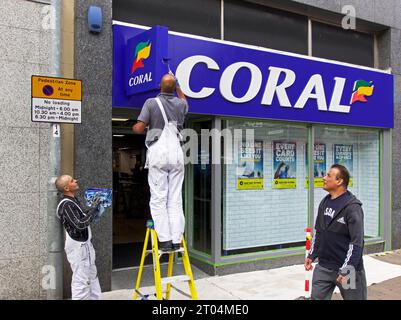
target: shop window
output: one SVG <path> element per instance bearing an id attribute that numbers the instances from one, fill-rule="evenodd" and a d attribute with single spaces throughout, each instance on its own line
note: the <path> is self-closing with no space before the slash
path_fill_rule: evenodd
<path id="1" fill-rule="evenodd" d="M 363 204 L 365 232 L 365 238 L 377 237 L 379 233 L 380 178 L 379 166 L 380 162 L 379 155 L 379 130 L 356 129 L 327 127 L 317 127 L 315 131 L 315 147 L 326 152 L 319 152 L 321 157 L 315 167 L 315 177 L 318 172 L 318 176 L 315 180 L 314 203 L 315 217 L 316 218 L 319 203 L 327 193 L 322 188 L 319 181 L 323 173 L 327 172 L 332 164 L 337 163 L 343 164 L 350 171 L 351 180 L 348 188 Z"/>
<path id="2" fill-rule="evenodd" d="M 308 223 L 308 190 L 305 186 L 306 158 L 306 150 L 308 134 L 307 127 L 294 125 L 274 124 L 262 121 L 226 120 L 224 124 L 225 130 L 223 152 L 224 156 L 222 184 L 223 202 L 222 226 L 223 230 L 222 245 L 222 256 L 227 255 L 300 246 L 304 245 L 305 234 L 304 230 Z M 254 133 L 254 142 L 246 140 L 246 129 Z M 226 134 L 233 137 L 226 139 Z M 243 131 L 242 138 L 238 133 Z"/>
<path id="3" fill-rule="evenodd" d="M 371 67 L 374 67 L 374 35 L 362 33 L 352 30 L 346 30 L 340 27 L 332 26 L 316 22 L 312 22 L 312 55 L 318 57 L 341 61 L 344 62 Z"/>
<path id="4" fill-rule="evenodd" d="M 278 10 L 271 8 L 242 1 L 231 1 L 224 0 L 224 38 L 227 40 L 279 50 L 304 54 L 308 54 L 307 36 L 308 22 L 307 17 Z"/>
<path id="5" fill-rule="evenodd" d="M 174 31 L 215 38 L 220 38 L 220 1 L 212 0 L 188 0 L 184 1 L 146 0 L 113 0 L 113 19 L 125 22 L 147 26 L 162 25 L 168 27 L 170 31 Z"/>
<path id="6" fill-rule="evenodd" d="M 192 165 L 193 175 L 192 216 L 190 220 L 192 232 L 192 240 L 191 247 L 196 250 L 209 254 L 211 254 L 211 173 L 211 165 L 210 161 L 211 147 L 211 142 L 207 149 L 202 149 L 203 147 L 200 142 L 203 140 L 201 136 L 203 128 L 208 133 L 211 128 L 211 121 L 202 121 L 200 122 L 194 122 L 192 126 L 198 135 L 198 159 L 197 163 Z"/>

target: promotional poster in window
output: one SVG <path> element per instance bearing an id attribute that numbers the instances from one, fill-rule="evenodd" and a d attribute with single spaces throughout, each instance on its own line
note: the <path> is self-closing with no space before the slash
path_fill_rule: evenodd
<path id="1" fill-rule="evenodd" d="M 239 155 L 239 162 L 237 168 L 237 189 L 242 190 L 263 189 L 264 182 L 263 175 L 263 141 L 255 141 L 253 142 L 240 142 Z"/>
<path id="2" fill-rule="evenodd" d="M 274 174 L 273 181 L 273 188 L 278 189 L 296 189 L 296 143 L 294 142 L 273 141 L 273 170 Z"/>
<path id="3" fill-rule="evenodd" d="M 353 145 L 338 144 L 334 144 L 333 146 L 334 150 L 334 164 L 338 164 L 342 165 L 346 167 L 350 174 L 350 178 L 349 185 L 347 186 L 352 187 L 353 185 Z"/>
<path id="4" fill-rule="evenodd" d="M 317 188 L 323 188 L 323 177 L 325 176 L 326 172 L 326 144 L 319 143 L 315 143 L 314 146 L 313 157 L 314 155 L 314 187 Z M 308 144 L 306 144 L 305 157 L 306 169 L 307 171 L 309 167 L 308 160 Z M 305 185 L 306 189 L 309 185 L 309 181 L 307 177 L 305 181 Z M 305 176 L 308 177 L 308 171 Z"/>

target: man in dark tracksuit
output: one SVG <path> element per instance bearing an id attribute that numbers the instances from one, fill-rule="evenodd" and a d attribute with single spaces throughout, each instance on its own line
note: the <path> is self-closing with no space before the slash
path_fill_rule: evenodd
<path id="1" fill-rule="evenodd" d="M 334 164 L 324 178 L 324 190 L 330 192 L 320 203 L 315 224 L 315 233 L 308 256 L 305 261 L 305 270 L 312 270 L 312 263 L 317 257 L 319 262 L 314 271 L 312 282 L 312 289 L 311 298 L 317 300 L 330 299 L 336 286 L 338 286 L 344 300 L 367 300 L 367 293 L 366 278 L 363 263 L 364 229 L 362 203 L 347 189 L 350 176 L 347 169 L 343 165 Z"/>

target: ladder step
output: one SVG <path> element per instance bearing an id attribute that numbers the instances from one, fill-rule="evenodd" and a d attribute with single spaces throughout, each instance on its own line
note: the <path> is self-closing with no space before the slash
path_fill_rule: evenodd
<path id="1" fill-rule="evenodd" d="M 184 252 L 184 248 L 179 248 L 181 249 L 173 250 L 157 250 L 159 251 L 159 255 L 173 253 L 180 252 Z M 148 250 L 151 252 L 152 252 L 152 250 Z"/>
<path id="2" fill-rule="evenodd" d="M 175 276 L 163 278 L 161 280 L 162 285 L 174 283 L 179 282 L 185 282 L 190 281 L 190 277 L 187 275 L 178 275 L 180 276 Z"/>

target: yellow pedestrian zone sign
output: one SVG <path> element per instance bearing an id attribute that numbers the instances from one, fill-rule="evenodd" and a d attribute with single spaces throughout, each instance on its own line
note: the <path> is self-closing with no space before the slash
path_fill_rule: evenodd
<path id="1" fill-rule="evenodd" d="M 48 77 L 34 75 L 31 82 L 32 100 L 32 110 L 31 121 L 36 122 L 65 123 L 81 123 L 82 86 L 82 80 Z"/>

